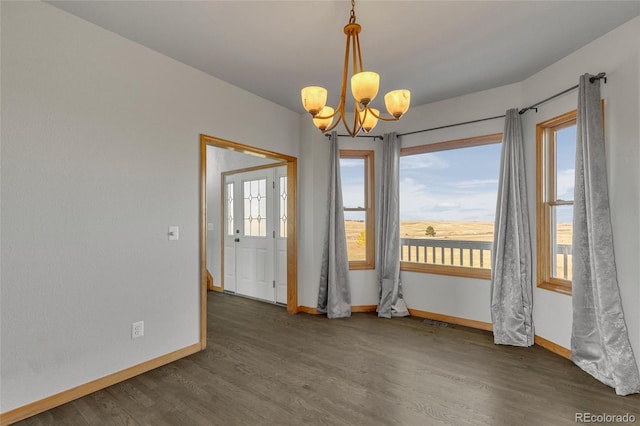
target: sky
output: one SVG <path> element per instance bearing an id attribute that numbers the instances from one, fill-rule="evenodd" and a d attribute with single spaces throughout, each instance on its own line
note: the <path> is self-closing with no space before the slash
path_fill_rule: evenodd
<path id="1" fill-rule="evenodd" d="M 502 144 L 497 143 L 486 145 L 400 157 L 400 221 L 424 220 L 429 221 L 494 221 Z M 557 194 L 559 199 L 573 200 L 575 153 L 575 126 L 558 131 L 557 156 Z M 364 161 L 356 159 L 341 159 L 341 173 L 343 184 L 343 198 L 345 207 L 356 207 L 364 205 Z M 563 207 L 558 210 L 558 222 L 571 222 L 572 207 Z M 361 219 L 363 214 L 345 212 L 345 219 Z M 536 182 L 527 182 L 529 186 Z"/>

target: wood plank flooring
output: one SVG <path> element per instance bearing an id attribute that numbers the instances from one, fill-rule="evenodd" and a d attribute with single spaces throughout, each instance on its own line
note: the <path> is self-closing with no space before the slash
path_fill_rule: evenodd
<path id="1" fill-rule="evenodd" d="M 219 293 L 208 293 L 208 350 L 201 352 L 18 423 L 24 425 L 404 425 L 575 425 L 575 413 L 610 414 L 633 414 L 640 425 L 640 395 L 620 397 L 610 388 L 599 383 L 567 360 L 539 347 L 519 348 L 493 345 L 491 333 L 458 326 L 435 325 L 417 318 L 378 319 L 375 314 L 355 314 L 349 319 L 333 320 L 306 314 L 290 315 L 281 307 Z"/>

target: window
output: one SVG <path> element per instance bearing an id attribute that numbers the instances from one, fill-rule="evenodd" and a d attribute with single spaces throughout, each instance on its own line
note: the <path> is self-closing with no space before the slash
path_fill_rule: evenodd
<path id="1" fill-rule="evenodd" d="M 279 176 L 278 180 L 279 198 L 279 234 L 280 238 L 287 238 L 287 197 L 287 176 Z"/>
<path id="2" fill-rule="evenodd" d="M 352 150 L 340 150 L 340 171 L 341 175 L 348 257 L 350 269 L 375 269 L 375 241 L 373 184 L 374 180 L 374 151 Z"/>
<path id="3" fill-rule="evenodd" d="M 502 133 L 405 148 L 401 149 L 400 170 L 400 214 L 401 270 L 490 279 L 491 273 L 491 258 L 501 151 Z"/>
<path id="4" fill-rule="evenodd" d="M 537 206 L 537 286 L 543 288 L 571 295 L 572 266 L 572 233 L 576 138 L 576 110 L 540 123 L 536 126 L 537 144 L 537 177 L 536 182 Z"/>
<path id="5" fill-rule="evenodd" d="M 244 181 L 243 200 L 244 198 L 244 236 L 261 237 L 266 237 L 267 217 L 267 200 L 266 179 L 258 179 L 256 180 Z"/>
<path id="6" fill-rule="evenodd" d="M 226 221 L 227 225 L 227 235 L 232 236 L 234 235 L 234 231 L 235 227 L 234 222 L 234 198 L 233 200 L 234 192 L 234 184 L 235 183 L 231 182 L 226 184 L 226 199 L 227 207 L 226 211 L 227 215 Z"/>

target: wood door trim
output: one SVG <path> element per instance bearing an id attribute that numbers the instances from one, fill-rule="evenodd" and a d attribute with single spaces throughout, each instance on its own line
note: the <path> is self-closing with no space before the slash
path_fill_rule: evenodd
<path id="1" fill-rule="evenodd" d="M 201 146 L 200 195 L 200 247 L 201 293 L 201 343 L 206 345 L 206 224 L 206 147 L 211 146 L 263 157 L 278 161 L 277 166 L 287 165 L 287 206 L 288 210 L 287 235 L 287 313 L 298 313 L 298 287 L 297 283 L 298 277 L 297 228 L 297 158 L 295 157 L 207 135 L 201 134 L 200 139 Z M 277 165 L 267 165 L 272 168 Z M 221 281 L 223 288 L 225 284 Z"/>

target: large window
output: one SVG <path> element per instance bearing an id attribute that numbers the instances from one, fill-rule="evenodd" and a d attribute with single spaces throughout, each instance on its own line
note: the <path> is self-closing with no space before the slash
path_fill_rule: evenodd
<path id="1" fill-rule="evenodd" d="M 400 216 L 401 270 L 490 279 L 491 267 L 491 258 L 500 161 L 502 133 L 405 148 L 401 150 L 400 169 Z"/>
<path id="2" fill-rule="evenodd" d="M 572 265 L 572 232 L 576 139 L 576 110 L 538 124 L 536 128 L 537 138 L 537 283 L 539 287 L 571 295 Z"/>
<path id="3" fill-rule="evenodd" d="M 374 183 L 373 173 L 374 155 L 373 151 L 351 150 L 340 150 L 340 166 L 348 255 L 350 269 L 373 269 L 375 265 L 375 248 L 373 183 Z"/>

